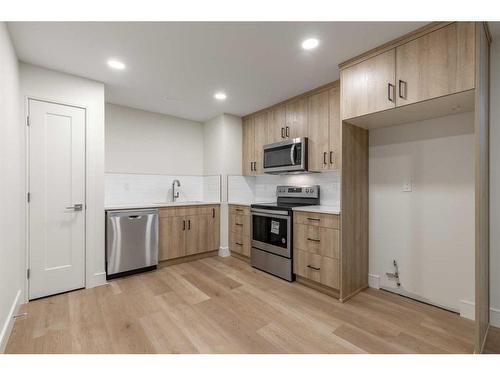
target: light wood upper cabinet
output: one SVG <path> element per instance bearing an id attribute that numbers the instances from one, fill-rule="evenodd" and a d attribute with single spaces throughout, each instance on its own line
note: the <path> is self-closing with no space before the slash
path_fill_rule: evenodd
<path id="1" fill-rule="evenodd" d="M 242 159 L 242 169 L 243 175 L 247 176 L 254 175 L 255 150 L 254 143 L 255 138 L 254 135 L 254 120 L 252 116 L 243 120 L 242 127 L 242 152 L 243 150 Z"/>
<path id="2" fill-rule="evenodd" d="M 291 138 L 308 137 L 308 102 L 307 98 L 299 98 L 286 103 L 286 111 L 285 136 L 287 138 Z"/>
<path id="3" fill-rule="evenodd" d="M 269 143 L 268 136 L 268 112 L 262 112 L 264 113 L 257 114 L 254 119 L 254 150 L 255 154 L 254 163 L 254 169 L 253 173 L 259 175 L 263 174 L 263 146 Z"/>
<path id="4" fill-rule="evenodd" d="M 395 107 L 395 49 L 392 49 L 344 69 L 340 71 L 341 87 L 341 103 L 342 119 L 348 119 L 388 109 Z"/>
<path id="5" fill-rule="evenodd" d="M 473 89 L 475 85 L 474 78 L 475 35 L 473 22 L 456 22 L 411 41 L 396 48 L 396 77 L 397 91 L 396 102 L 397 106 L 405 105 L 467 90 Z"/>
<path id="6" fill-rule="evenodd" d="M 308 125 L 309 141 L 308 145 L 309 149 L 309 171 L 323 171 L 329 169 L 329 99 L 329 91 L 323 91 L 308 97 Z"/>
<path id="7" fill-rule="evenodd" d="M 342 153 L 341 146 L 341 129 L 340 106 L 340 87 L 335 87 L 329 90 L 329 153 L 328 157 L 329 169 L 335 170 L 341 168 L 341 157 Z"/>
<path id="8" fill-rule="evenodd" d="M 269 143 L 273 143 L 283 141 L 286 137 L 285 133 L 286 131 L 286 126 L 285 105 L 279 105 L 269 110 L 269 124 L 268 129 L 269 137 L 268 135 Z"/>

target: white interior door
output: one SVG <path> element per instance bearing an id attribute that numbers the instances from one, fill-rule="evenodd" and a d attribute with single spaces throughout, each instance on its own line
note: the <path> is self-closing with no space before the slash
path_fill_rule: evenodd
<path id="1" fill-rule="evenodd" d="M 33 299 L 85 287 L 85 109 L 35 100 L 29 100 L 29 190 L 30 194 L 29 213 L 29 266 L 30 270 L 29 283 L 29 298 Z"/>

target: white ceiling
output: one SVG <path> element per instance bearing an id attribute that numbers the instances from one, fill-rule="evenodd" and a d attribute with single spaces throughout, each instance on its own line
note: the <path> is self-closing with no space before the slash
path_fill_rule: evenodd
<path id="1" fill-rule="evenodd" d="M 244 115 L 339 78 L 337 64 L 378 45 L 424 25 L 418 22 L 287 22 L 253 23 L 131 22 L 13 22 L 8 25 L 19 59 L 25 62 L 103 82 L 106 86 L 106 101 L 123 105 L 200 121 L 205 121 L 221 113 Z M 300 45 L 303 39 L 312 36 L 320 38 L 320 46 L 314 51 L 303 51 Z M 111 57 L 121 60 L 128 66 L 124 71 L 112 71 L 105 63 Z M 223 90 L 229 95 L 225 102 L 217 102 L 213 97 L 214 91 Z"/>

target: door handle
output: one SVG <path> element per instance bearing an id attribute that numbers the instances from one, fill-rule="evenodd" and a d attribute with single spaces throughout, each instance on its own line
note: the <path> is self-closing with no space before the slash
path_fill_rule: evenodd
<path id="1" fill-rule="evenodd" d="M 215 208 L 212 208 L 212 217 L 215 218 Z"/>
<path id="2" fill-rule="evenodd" d="M 319 242 L 321 241 L 319 239 L 307 238 L 308 241 Z"/>
<path id="3" fill-rule="evenodd" d="M 183 231 L 185 231 L 186 227 L 186 222 L 187 221 L 183 220 Z"/>
<path id="4" fill-rule="evenodd" d="M 282 126 L 281 131 L 281 138 L 285 138 L 284 130 L 285 130 Z"/>
<path id="5" fill-rule="evenodd" d="M 191 227 L 190 223 L 190 220 L 188 220 L 188 229 L 189 231 Z"/>
<path id="6" fill-rule="evenodd" d="M 323 164 L 326 165 L 327 163 L 326 159 L 327 157 L 327 152 L 324 152 L 323 155 Z"/>
<path id="7" fill-rule="evenodd" d="M 406 99 L 407 94 L 406 91 L 407 86 L 407 82 L 402 80 L 399 80 L 398 83 L 399 93 L 399 97 L 403 99 Z M 404 94 L 403 96 L 403 91 L 402 86 L 404 83 Z"/>
<path id="8" fill-rule="evenodd" d="M 330 151 L 330 155 L 329 160 L 330 158 L 330 164 L 333 164 L 333 151 Z"/>
<path id="9" fill-rule="evenodd" d="M 295 164 L 295 152 L 296 144 L 294 143 L 291 148 L 290 150 L 290 154 L 291 164 L 293 167 Z"/>
<path id="10" fill-rule="evenodd" d="M 285 134 L 286 138 L 288 138 L 290 133 L 289 132 L 289 126 L 286 126 L 286 129 Z"/>
<path id="11" fill-rule="evenodd" d="M 66 207 L 66 209 L 76 211 L 82 211 L 83 209 L 83 204 L 73 204 L 75 205 Z"/>
<path id="12" fill-rule="evenodd" d="M 388 83 L 388 99 L 389 101 L 394 102 L 394 90 L 395 86 L 390 83 Z"/>

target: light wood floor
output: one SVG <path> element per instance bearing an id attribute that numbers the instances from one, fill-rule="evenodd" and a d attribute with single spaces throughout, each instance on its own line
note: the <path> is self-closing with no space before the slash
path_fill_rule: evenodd
<path id="1" fill-rule="evenodd" d="M 256 270 L 237 258 L 212 257 L 192 262 L 163 268 L 157 271 L 116 280 L 105 286 L 63 294 L 31 302 L 23 307 L 28 316 L 17 320 L 6 349 L 6 353 L 366 353 L 471 353 L 473 349 L 473 323 L 454 314 L 382 291 L 369 289 L 343 304 L 330 297 L 296 283 L 289 283 Z"/>

